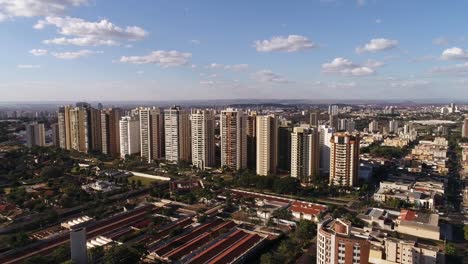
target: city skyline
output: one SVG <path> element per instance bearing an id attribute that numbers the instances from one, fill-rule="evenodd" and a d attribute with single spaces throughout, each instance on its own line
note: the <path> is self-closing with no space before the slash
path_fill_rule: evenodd
<path id="1" fill-rule="evenodd" d="M 119 1 L 63 0 L 0 1 L 0 26 L 4 29 L 0 34 L 5 41 L 0 53 L 4 60 L 0 67 L 2 101 L 102 101 L 250 99 L 301 99 L 324 100 L 335 98 L 360 99 L 454 99 L 468 96 L 467 82 L 468 39 L 463 28 L 467 3 L 437 3 L 366 0 L 354 1 L 324 0 L 275 3 L 239 1 L 227 3 L 208 1 L 201 3 L 186 1 Z M 416 12 L 426 15 L 415 17 Z"/>

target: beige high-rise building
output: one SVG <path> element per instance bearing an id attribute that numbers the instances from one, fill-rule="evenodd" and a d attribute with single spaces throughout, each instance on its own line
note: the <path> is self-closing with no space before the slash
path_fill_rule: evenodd
<path id="1" fill-rule="evenodd" d="M 70 113 L 69 115 L 70 106 L 61 106 L 63 107 L 59 107 L 58 114 L 59 139 L 59 144 L 60 148 L 71 150 L 71 136 L 70 131 L 71 133 L 70 122 Z"/>
<path id="2" fill-rule="evenodd" d="M 247 130 L 246 128 L 247 134 L 247 168 L 251 170 L 257 169 L 256 168 L 256 150 L 257 146 L 256 139 L 256 120 L 257 112 L 255 111 L 250 111 L 246 118 L 247 118 Z"/>
<path id="3" fill-rule="evenodd" d="M 468 138 L 468 117 L 465 117 L 464 122 L 462 128 L 462 137 L 467 138 Z"/>
<path id="4" fill-rule="evenodd" d="M 141 151 L 141 155 L 142 159 L 150 163 L 154 160 L 163 158 L 164 148 L 164 114 L 162 110 L 158 108 L 139 108 L 140 129 Z"/>
<path id="5" fill-rule="evenodd" d="M 359 166 L 359 135 L 355 136 L 347 133 L 335 133 L 330 140 L 331 144 L 330 155 L 330 184 L 337 186 L 347 186 L 351 187 L 357 185 Z"/>
<path id="6" fill-rule="evenodd" d="M 26 127 L 26 142 L 28 147 L 39 146 L 45 146 L 45 133 L 44 124 L 40 124 L 36 122 L 35 123 L 27 124 Z"/>
<path id="7" fill-rule="evenodd" d="M 57 123 L 53 123 L 55 124 L 51 124 L 52 136 L 52 146 L 56 147 L 60 147 L 60 137 L 59 124 Z"/>
<path id="8" fill-rule="evenodd" d="M 101 112 L 100 110 L 89 107 L 87 110 L 89 117 L 88 130 L 89 128 L 89 145 L 90 151 L 93 151 L 102 152 L 102 141 L 101 116 Z"/>
<path id="9" fill-rule="evenodd" d="M 316 128 L 318 127 L 319 113 L 316 111 L 312 111 L 310 114 L 310 118 L 309 122 L 311 127 L 315 127 Z"/>
<path id="10" fill-rule="evenodd" d="M 101 138 L 102 148 L 102 152 L 113 157 L 118 157 L 120 154 L 120 129 L 119 124 L 121 117 L 121 113 L 120 109 L 116 108 L 110 108 L 108 109 L 103 109 L 101 112 L 101 132 L 102 140 Z"/>
<path id="11" fill-rule="evenodd" d="M 317 128 L 301 127 L 295 127 L 291 135 L 291 177 L 298 178 L 302 184 L 310 184 L 315 178 L 319 176 L 320 170 L 320 143 L 318 130 Z"/>
<path id="12" fill-rule="evenodd" d="M 197 167 L 203 170 L 207 167 L 213 167 L 215 164 L 215 143 L 214 139 L 215 131 L 215 123 L 214 112 L 211 110 L 194 110 L 191 114 L 191 128 L 192 164 Z"/>
<path id="13" fill-rule="evenodd" d="M 125 158 L 127 154 L 128 156 L 140 152 L 140 121 L 135 117 L 125 116 L 121 118 L 119 123 L 120 145 L 120 151 L 121 158 Z"/>
<path id="14" fill-rule="evenodd" d="M 191 141 L 190 137 L 191 132 L 190 125 L 189 114 L 178 106 L 174 106 L 164 110 L 165 143 L 165 157 L 167 161 L 177 163 L 181 161 L 190 162 L 191 160 Z"/>
<path id="15" fill-rule="evenodd" d="M 278 129 L 279 123 L 277 117 L 273 115 L 269 115 L 265 116 L 257 116 L 256 121 L 256 172 L 258 175 L 265 176 L 276 173 L 278 164 Z"/>
<path id="16" fill-rule="evenodd" d="M 89 136 L 88 125 L 89 127 L 88 118 L 88 112 L 85 108 L 81 107 L 77 107 L 69 109 L 70 125 L 70 135 L 71 149 L 81 152 L 89 152 Z"/>
<path id="17" fill-rule="evenodd" d="M 247 135 L 246 131 L 247 125 L 247 119 L 245 113 L 236 109 L 228 108 L 221 112 L 220 122 L 221 146 L 221 166 L 237 170 L 246 168 L 247 164 Z"/>

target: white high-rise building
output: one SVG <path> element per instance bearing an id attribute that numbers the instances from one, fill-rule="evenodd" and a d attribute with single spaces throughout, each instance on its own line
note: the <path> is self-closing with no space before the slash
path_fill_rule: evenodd
<path id="1" fill-rule="evenodd" d="M 375 120 L 374 120 L 370 122 L 369 125 L 368 130 L 369 128 L 369 132 L 373 133 L 375 132 L 379 132 L 379 125 L 377 121 Z"/>
<path id="2" fill-rule="evenodd" d="M 256 143 L 257 147 L 256 152 L 256 172 L 258 175 L 265 176 L 276 173 L 277 168 L 278 164 L 278 129 L 279 123 L 277 117 L 273 115 L 268 115 L 264 116 L 256 116 Z"/>
<path id="3" fill-rule="evenodd" d="M 468 138 L 468 117 L 465 117 L 464 122 L 462 128 L 462 137 L 464 138 Z"/>
<path id="4" fill-rule="evenodd" d="M 320 169 L 322 173 L 326 174 L 329 172 L 330 168 L 330 151 L 331 145 L 330 141 L 334 132 L 334 129 L 325 125 L 320 125 L 319 128 L 319 133 L 320 165 Z"/>
<path id="5" fill-rule="evenodd" d="M 165 156 L 167 161 L 177 163 L 181 161 L 190 162 L 191 160 L 191 134 L 189 114 L 178 106 L 174 106 L 164 110 L 164 117 L 165 139 Z"/>
<path id="6" fill-rule="evenodd" d="M 128 155 L 135 154 L 140 152 L 140 125 L 139 121 L 135 118 L 129 116 L 125 116 L 121 118 L 119 123 L 120 133 L 120 154 L 123 159 Z"/>
<path id="7" fill-rule="evenodd" d="M 141 158 L 149 163 L 156 159 L 161 159 L 164 155 L 164 119 L 162 110 L 158 108 L 139 108 L 140 129 L 141 151 Z"/>
<path id="8" fill-rule="evenodd" d="M 31 123 L 26 125 L 26 142 L 28 147 L 39 146 L 45 146 L 45 133 L 44 124 L 35 123 Z"/>
<path id="9" fill-rule="evenodd" d="M 389 123 L 389 132 L 392 133 L 396 134 L 398 133 L 399 123 L 397 120 L 390 120 Z"/>
<path id="10" fill-rule="evenodd" d="M 330 105 L 329 107 L 328 114 L 331 115 L 338 115 L 339 113 L 339 109 L 338 105 Z"/>
<path id="11" fill-rule="evenodd" d="M 192 161 L 193 165 L 203 170 L 207 167 L 213 167 L 215 164 L 215 142 L 214 138 L 215 134 L 215 125 L 214 110 L 193 110 L 190 119 L 191 119 Z"/>
<path id="12" fill-rule="evenodd" d="M 337 186 L 346 186 L 353 187 L 357 183 L 359 167 L 359 136 L 354 136 L 347 133 L 335 133 L 331 139 L 330 160 L 330 184 Z"/>
<path id="13" fill-rule="evenodd" d="M 313 179 L 319 176 L 320 156 L 320 143 L 318 130 L 317 128 L 299 127 L 295 127 L 291 135 L 291 177 L 299 179 L 301 183 L 307 184 L 312 182 Z"/>
<path id="14" fill-rule="evenodd" d="M 244 112 L 236 109 L 228 108 L 221 112 L 220 122 L 221 144 L 221 166 L 237 170 L 242 169 L 247 167 L 247 118 Z"/>

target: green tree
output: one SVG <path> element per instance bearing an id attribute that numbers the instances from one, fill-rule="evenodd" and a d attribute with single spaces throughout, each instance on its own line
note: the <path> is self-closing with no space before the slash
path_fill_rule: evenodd
<path id="1" fill-rule="evenodd" d="M 104 263 L 107 264 L 126 264 L 139 263 L 139 261 L 141 257 L 141 253 L 136 249 L 132 247 L 124 245 L 119 245 L 121 246 L 114 246 L 105 252 L 104 257 Z"/>

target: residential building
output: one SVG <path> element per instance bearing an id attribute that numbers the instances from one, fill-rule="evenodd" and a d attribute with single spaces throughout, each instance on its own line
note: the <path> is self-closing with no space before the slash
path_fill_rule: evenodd
<path id="1" fill-rule="evenodd" d="M 318 127 L 319 113 L 316 111 L 312 111 L 310 114 L 310 119 L 309 123 L 311 127 L 315 127 L 316 128 Z"/>
<path id="2" fill-rule="evenodd" d="M 329 126 L 334 129 L 337 130 L 339 130 L 339 120 L 338 115 L 329 115 Z"/>
<path id="3" fill-rule="evenodd" d="M 207 167 L 213 167 L 215 164 L 215 143 L 214 139 L 215 133 L 215 123 L 214 112 L 211 110 L 194 110 L 191 114 L 191 128 L 192 164 L 197 167 L 203 170 Z"/>
<path id="4" fill-rule="evenodd" d="M 59 124 L 57 123 L 53 123 L 52 125 L 51 123 L 52 137 L 52 146 L 56 147 L 60 147 L 60 135 Z"/>
<path id="5" fill-rule="evenodd" d="M 164 156 L 164 114 L 162 110 L 158 108 L 139 108 L 140 131 L 141 149 L 141 156 L 143 160 L 149 163 L 153 162 L 153 160 L 160 159 Z"/>
<path id="6" fill-rule="evenodd" d="M 462 137 L 467 138 L 468 138 L 468 117 L 465 117 L 462 128 Z"/>
<path id="7" fill-rule="evenodd" d="M 120 151 L 121 158 L 125 158 L 128 154 L 129 155 L 135 154 L 140 152 L 140 129 L 139 124 L 140 126 L 139 120 L 134 117 L 126 116 L 121 118 L 119 123 L 120 145 Z"/>
<path id="8" fill-rule="evenodd" d="M 329 105 L 328 114 L 331 115 L 338 115 L 339 113 L 339 109 L 338 105 Z"/>
<path id="9" fill-rule="evenodd" d="M 354 136 L 346 133 L 335 133 L 330 140 L 331 145 L 330 154 L 330 184 L 337 186 L 347 186 L 351 187 L 357 184 L 359 165 L 359 135 Z"/>
<path id="10" fill-rule="evenodd" d="M 302 127 L 295 127 L 291 136 L 291 177 L 298 178 L 302 184 L 309 184 L 320 175 L 320 164 L 319 159 L 320 155 L 319 138 L 318 130 L 314 128 Z"/>
<path id="11" fill-rule="evenodd" d="M 191 134 L 189 115 L 185 110 L 183 110 L 178 106 L 174 106 L 164 110 L 164 117 L 165 139 L 165 157 L 167 161 L 177 163 L 181 161 L 191 162 L 191 145 L 190 132 Z"/>
<path id="12" fill-rule="evenodd" d="M 257 145 L 256 150 L 256 173 L 262 176 L 266 176 L 270 174 L 275 174 L 277 169 L 278 163 L 278 118 L 273 115 L 267 115 L 265 116 L 257 116 L 256 121 L 256 141 Z"/>
<path id="13" fill-rule="evenodd" d="M 220 122 L 221 124 L 220 128 L 221 138 L 221 166 L 237 170 L 246 168 L 247 164 L 247 119 L 245 114 L 240 110 L 228 108 L 221 112 Z"/>
<path id="14" fill-rule="evenodd" d="M 350 221 L 337 218 L 339 219 L 327 219 L 319 223 L 317 234 L 317 264 L 367 264 L 369 259 L 370 245 L 369 236 L 364 230 L 352 227 L 351 222 Z"/>
<path id="15" fill-rule="evenodd" d="M 439 215 L 437 214 L 424 213 L 424 212 L 402 209 L 396 222 L 397 224 L 397 232 L 417 237 L 435 240 L 439 240 L 440 238 Z"/>
<path id="16" fill-rule="evenodd" d="M 60 148 L 61 148 L 69 150 L 71 149 L 71 135 L 70 120 L 69 109 L 70 111 L 70 106 L 63 106 L 58 108 L 58 115 L 59 137 L 59 144 Z"/>
<path id="17" fill-rule="evenodd" d="M 121 110 L 117 108 L 109 108 L 101 110 L 101 132 L 102 140 L 101 138 L 102 146 L 102 153 L 109 155 L 113 157 L 118 157 L 120 154 L 120 130 L 119 123 L 121 119 Z"/>
<path id="18" fill-rule="evenodd" d="M 371 121 L 369 124 L 368 131 L 371 133 L 379 132 L 380 131 L 379 128 L 379 123 L 375 120 Z"/>
<path id="19" fill-rule="evenodd" d="M 256 134 L 256 119 L 257 113 L 254 111 L 250 111 L 247 116 L 247 127 L 246 132 L 247 130 L 247 168 L 253 171 L 256 170 L 256 159 L 257 155 L 256 153 L 257 149 Z"/>
<path id="20" fill-rule="evenodd" d="M 44 124 L 40 124 L 36 122 L 25 125 L 27 126 L 26 127 L 26 143 L 29 148 L 33 147 L 34 146 L 45 146 L 45 133 Z"/>
<path id="21" fill-rule="evenodd" d="M 399 123 L 397 120 L 390 120 L 389 123 L 389 132 L 395 134 L 397 134 L 398 133 Z"/>
<path id="22" fill-rule="evenodd" d="M 330 127 L 324 125 L 320 125 L 319 128 L 319 134 L 320 156 L 320 170 L 323 175 L 329 174 L 330 168 L 330 159 L 331 139 L 334 133 L 334 129 Z"/>
<path id="23" fill-rule="evenodd" d="M 284 171 L 289 172 L 291 169 L 291 134 L 293 129 L 291 125 L 289 124 L 283 124 L 285 125 L 280 125 L 278 131 L 278 169 Z"/>

